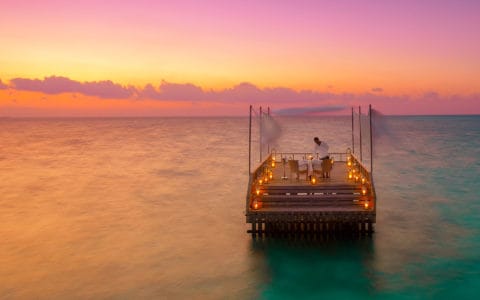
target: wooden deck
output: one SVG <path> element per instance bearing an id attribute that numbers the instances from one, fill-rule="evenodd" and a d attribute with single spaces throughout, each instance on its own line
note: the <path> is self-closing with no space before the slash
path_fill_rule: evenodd
<path id="1" fill-rule="evenodd" d="M 247 194 L 247 206 L 246 211 L 247 223 L 252 223 L 252 229 L 248 231 L 254 235 L 259 234 L 288 233 L 296 232 L 309 233 L 344 230 L 366 232 L 372 232 L 375 221 L 375 193 L 372 179 L 363 166 L 352 156 L 353 167 L 348 167 L 346 161 L 335 161 L 329 178 L 322 178 L 321 174 L 315 172 L 316 181 L 313 185 L 306 172 L 299 174 L 299 179 L 289 168 L 289 163 L 283 165 L 280 159 L 269 156 L 251 175 L 249 187 Z M 348 179 L 348 173 L 355 169 L 359 178 Z M 271 167 L 274 159 L 276 167 Z M 365 183 L 361 182 L 361 177 L 365 178 Z"/>

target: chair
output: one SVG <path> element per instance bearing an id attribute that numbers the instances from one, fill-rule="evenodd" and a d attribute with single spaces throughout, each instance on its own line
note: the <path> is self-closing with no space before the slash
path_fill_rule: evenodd
<path id="1" fill-rule="evenodd" d="M 292 174 L 295 173 L 296 175 L 296 179 L 299 180 L 299 175 L 305 173 L 303 174 L 307 174 L 308 171 L 306 170 L 299 170 L 299 165 L 298 160 L 293 160 L 293 159 L 288 161 L 290 172 L 290 178 L 292 178 Z"/>
<path id="2" fill-rule="evenodd" d="M 322 163 L 323 162 L 316 159 L 312 161 L 313 170 L 313 174 L 316 175 L 323 175 L 322 167 Z"/>
<path id="3" fill-rule="evenodd" d="M 333 167 L 333 163 L 332 159 L 323 159 L 322 164 L 321 162 L 322 172 L 322 177 L 326 178 L 330 178 L 330 173 Z"/>

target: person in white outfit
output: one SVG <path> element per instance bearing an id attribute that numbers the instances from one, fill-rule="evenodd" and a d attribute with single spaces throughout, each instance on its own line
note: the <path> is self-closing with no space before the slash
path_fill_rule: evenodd
<path id="1" fill-rule="evenodd" d="M 329 157 L 328 153 L 329 147 L 327 143 L 323 141 L 320 141 L 318 137 L 314 137 L 314 141 L 315 145 L 314 150 L 314 154 L 318 154 L 318 158 L 322 160 L 324 159 L 328 159 Z"/>

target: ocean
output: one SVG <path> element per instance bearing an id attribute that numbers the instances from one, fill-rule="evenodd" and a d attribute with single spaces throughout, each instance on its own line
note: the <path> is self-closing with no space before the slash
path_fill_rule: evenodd
<path id="1" fill-rule="evenodd" d="M 416 116 L 394 117 L 385 116 L 382 123 L 387 129 L 375 140 L 374 174 L 377 197 L 377 222 L 373 236 L 330 236 L 316 240 L 294 239 L 254 239 L 248 234 L 244 214 L 248 177 L 248 118 L 148 118 L 0 119 L 0 299 L 453 299 L 473 299 L 480 295 L 480 116 Z M 278 151 L 311 151 L 315 135 L 327 141 L 332 152 L 342 152 L 351 146 L 351 117 L 279 118 L 283 131 L 277 146 Z"/>

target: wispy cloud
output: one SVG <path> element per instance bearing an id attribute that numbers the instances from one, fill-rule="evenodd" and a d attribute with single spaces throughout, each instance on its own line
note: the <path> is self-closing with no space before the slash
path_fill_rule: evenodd
<path id="1" fill-rule="evenodd" d="M 327 106 L 305 107 L 292 107 L 283 109 L 275 110 L 274 111 L 275 114 L 280 115 L 305 115 L 321 113 L 330 112 L 340 112 L 346 109 L 348 107 L 339 105 L 337 106 Z"/>
<path id="2" fill-rule="evenodd" d="M 438 92 L 434 91 L 430 91 L 423 94 L 423 96 L 424 99 L 430 99 L 434 100 L 439 98 L 439 96 L 440 96 Z"/>
<path id="3" fill-rule="evenodd" d="M 66 77 L 53 76 L 49 77 L 45 77 L 43 80 L 37 79 L 14 78 L 10 81 L 14 89 L 19 90 L 42 92 L 48 94 L 71 93 L 79 93 L 90 96 L 96 96 L 102 98 L 122 99 L 131 97 L 136 93 L 136 89 L 132 87 L 126 87 L 108 80 L 103 81 L 83 82 L 72 80 Z"/>
<path id="4" fill-rule="evenodd" d="M 371 89 L 372 92 L 379 93 L 383 92 L 383 88 L 377 87 L 375 87 Z"/>

